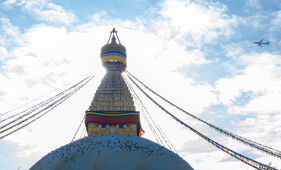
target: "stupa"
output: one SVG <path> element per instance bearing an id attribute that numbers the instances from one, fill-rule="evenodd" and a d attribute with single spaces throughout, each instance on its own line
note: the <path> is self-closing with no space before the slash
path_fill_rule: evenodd
<path id="1" fill-rule="evenodd" d="M 113 29 L 108 40 L 107 44 L 102 47 L 101 52 L 101 61 L 107 72 L 97 90 L 89 108 L 86 112 L 85 121 L 88 137 L 83 138 L 61 147 L 49 153 L 32 166 L 30 170 L 121 170 L 192 170 L 193 168 L 177 154 L 156 143 L 141 137 L 144 133 L 141 127 L 140 118 L 140 112 L 136 111 L 132 97 L 124 80 L 121 74 L 127 68 L 126 53 L 126 49 L 121 43 L 115 29 Z"/>
<path id="2" fill-rule="evenodd" d="M 108 41 L 106 45 L 103 46 L 101 50 L 101 60 L 103 65 L 106 69 L 106 74 L 97 90 L 92 102 L 87 112 L 85 121 L 87 129 L 88 135 L 91 136 L 109 134 L 119 134 L 136 136 L 140 136 L 144 133 L 141 127 L 139 113 L 135 108 L 134 103 L 132 97 L 124 80 L 121 75 L 127 66 L 126 58 L 127 58 L 126 52 L 126 48 L 122 45 L 117 34 L 117 30 L 113 29 L 110 34 L 109 41 L 111 38 L 111 42 Z M 117 36 L 118 44 L 116 38 Z"/>

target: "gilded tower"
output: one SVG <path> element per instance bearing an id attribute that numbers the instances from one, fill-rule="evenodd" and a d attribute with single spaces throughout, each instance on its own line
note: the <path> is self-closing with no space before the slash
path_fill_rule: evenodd
<path id="1" fill-rule="evenodd" d="M 109 134 L 120 134 L 136 136 L 140 136 L 144 133 L 141 128 L 139 113 L 135 108 L 133 100 L 129 90 L 121 74 L 126 69 L 127 65 L 126 58 L 127 58 L 126 49 L 121 43 L 117 34 L 117 31 L 113 28 L 109 38 L 107 44 L 102 47 L 100 58 L 101 56 L 102 65 L 106 68 L 106 73 L 99 86 L 97 90 L 89 108 L 86 114 L 85 122 L 87 130 L 88 136 L 102 135 Z"/>

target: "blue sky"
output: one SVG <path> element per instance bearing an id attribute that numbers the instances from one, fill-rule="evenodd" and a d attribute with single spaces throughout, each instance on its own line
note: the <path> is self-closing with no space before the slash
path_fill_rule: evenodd
<path id="1" fill-rule="evenodd" d="M 84 75 L 95 74 L 98 78 L 79 95 L 73 97 L 72 103 L 76 101 L 75 105 L 67 103 L 53 113 L 23 130 L 0 141 L 0 151 L 5 153 L 5 160 L 1 153 L 0 160 L 1 169 L 15 169 L 19 167 L 27 169 L 45 154 L 56 148 L 69 142 L 84 113 L 93 96 L 100 79 L 103 75 L 104 71 L 99 60 L 100 47 L 106 43 L 111 27 L 117 28 L 122 43 L 126 46 L 128 53 L 128 69 L 154 89 L 190 112 L 223 128 L 280 150 L 281 130 L 281 107 L 279 103 L 281 96 L 281 0 L 266 1 L 256 0 L 216 1 L 204 0 L 163 0 L 159 1 L 143 0 L 113 0 L 109 2 L 98 0 L 93 1 L 41 0 L 2 0 L 0 4 L 0 114 L 4 112 L 75 80 L 80 80 Z M 192 134 L 185 131 L 169 118 L 158 120 L 161 112 L 147 101 L 147 105 L 155 112 L 155 117 L 179 152 L 195 169 L 204 169 L 207 165 L 215 169 L 228 169 L 233 166 L 237 169 L 250 169 L 249 167 L 228 157 L 222 153 Z M 203 132 L 232 148 L 265 163 L 272 162 L 274 166 L 281 167 L 281 161 L 254 151 L 236 142 L 233 142 L 187 117 L 177 113 L 184 119 Z M 251 42 L 260 40 L 271 41 L 269 46 L 258 47 Z M 146 138 L 154 140 L 147 126 Z M 176 130 L 180 130 L 180 135 L 172 133 Z M 166 130 L 167 124 L 175 125 Z M 143 120 L 144 128 L 147 124 Z M 51 128 L 49 122 L 54 124 Z"/>

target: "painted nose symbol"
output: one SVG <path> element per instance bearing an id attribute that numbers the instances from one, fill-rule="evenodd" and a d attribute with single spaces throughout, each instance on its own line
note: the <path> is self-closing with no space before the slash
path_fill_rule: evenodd
<path id="1" fill-rule="evenodd" d="M 114 130 L 116 130 L 114 128 L 110 128 L 110 133 L 113 134 L 114 134 Z"/>

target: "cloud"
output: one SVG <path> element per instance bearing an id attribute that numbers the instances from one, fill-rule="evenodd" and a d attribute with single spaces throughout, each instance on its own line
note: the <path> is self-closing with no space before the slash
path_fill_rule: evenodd
<path id="1" fill-rule="evenodd" d="M 9 57 L 9 54 L 6 48 L 5 47 L 1 47 L 0 45 L 0 62 Z"/>
<path id="2" fill-rule="evenodd" d="M 0 31 L 1 35 L 0 40 L 0 44 L 8 46 L 9 45 L 13 43 L 17 43 L 18 40 L 21 33 L 19 27 L 16 26 L 11 23 L 9 19 L 5 17 L 1 17 L 0 20 L 1 25 L 0 26 Z"/>
<path id="3" fill-rule="evenodd" d="M 68 11 L 62 8 L 62 7 L 51 2 L 51 0 L 39 0 L 41 1 L 35 0 L 23 0 L 19 1 L 15 0 L 8 0 L 3 3 L 7 10 L 11 9 L 14 6 L 18 6 L 22 7 L 23 10 L 29 12 L 40 20 L 42 21 L 46 21 L 55 24 L 63 24 L 68 25 L 73 23 L 77 21 L 77 19 L 75 15 L 70 11 Z"/>
<path id="4" fill-rule="evenodd" d="M 268 36 L 270 36 L 271 39 L 275 39 L 278 35 L 280 31 L 281 16 L 281 12 L 280 10 L 274 11 L 268 11 L 259 10 L 252 12 L 255 13 L 250 15 L 250 16 L 245 17 L 241 17 L 241 23 L 250 28 L 256 30 L 267 30 L 265 35 Z"/>
<path id="5" fill-rule="evenodd" d="M 240 127 L 238 131 L 238 134 L 247 138 L 253 140 L 257 142 L 276 149 L 281 150 L 279 142 L 281 139 L 280 126 L 281 120 L 281 116 L 279 111 L 277 114 L 271 115 L 264 114 L 264 115 L 260 114 L 255 116 L 255 117 L 250 118 L 246 118 L 245 120 L 238 121 L 237 120 L 236 125 Z M 253 151 L 253 153 L 257 155 L 257 161 L 265 162 L 267 164 L 270 162 L 272 162 L 274 166 L 281 166 L 279 158 L 271 157 L 269 159 L 268 155 L 262 154 L 261 153 L 257 151 Z"/>
<path id="6" fill-rule="evenodd" d="M 101 17 L 102 17 L 106 16 L 107 12 L 105 11 L 101 11 L 96 13 L 91 17 L 92 20 L 97 23 L 101 21 Z"/>
<path id="7" fill-rule="evenodd" d="M 49 21 L 53 23 L 60 23 L 68 25 L 74 23 L 76 21 L 76 17 L 75 16 L 72 12 L 68 11 L 66 11 L 60 6 L 56 5 L 52 3 L 48 3 L 46 8 L 48 9 L 39 12 L 40 16 L 40 19 L 43 20 Z"/>
<path id="8" fill-rule="evenodd" d="M 273 18 L 271 22 L 274 27 L 280 28 L 281 20 L 281 10 L 274 12 L 273 13 Z"/>
<path id="9" fill-rule="evenodd" d="M 241 96 L 242 92 L 251 92 L 259 97 L 269 94 L 273 94 L 280 95 L 278 94 L 281 90 L 280 81 L 281 69 L 279 65 L 281 61 L 279 60 L 279 56 L 266 53 L 261 54 L 244 55 L 239 58 L 247 65 L 243 70 L 240 70 L 240 74 L 236 75 L 231 78 L 225 78 L 219 79 L 216 83 L 216 89 L 219 91 L 220 95 L 219 97 L 221 102 L 229 106 L 235 101 L 235 99 Z"/>
<path id="10" fill-rule="evenodd" d="M 242 115 L 244 117 L 238 116 L 231 121 L 234 126 L 240 128 L 237 128 L 235 133 L 252 140 L 280 150 L 280 147 L 277 141 L 280 141 L 280 138 L 281 108 L 278 102 L 281 98 L 281 78 L 281 70 L 280 63 L 281 65 L 280 55 L 276 55 L 268 53 L 250 53 L 239 56 L 239 60 L 243 66 L 242 69 L 236 70 L 236 74 L 231 77 L 219 79 L 216 83 L 215 87 L 219 92 L 218 100 L 228 107 L 228 113 Z M 258 156 L 258 160 L 267 164 L 270 162 L 264 162 L 267 156 L 255 151 L 254 154 Z M 274 166 L 281 164 L 274 158 L 270 158 Z"/>
<path id="11" fill-rule="evenodd" d="M 43 0 L 39 1 L 35 0 L 22 0 L 21 3 L 17 4 L 24 7 L 22 8 L 28 10 L 33 11 L 41 10 L 50 2 L 52 1 L 50 0 Z"/>
<path id="12" fill-rule="evenodd" d="M 188 65 L 195 64 L 199 65 L 207 62 L 203 54 L 198 50 L 185 51 L 185 46 L 172 39 L 168 41 L 159 37 L 142 26 L 128 21 L 112 21 L 110 26 L 97 25 L 93 23 L 85 24 L 75 27 L 70 31 L 64 26 L 53 26 L 42 24 L 36 25 L 20 35 L 21 39 L 18 46 L 11 49 L 8 54 L 14 58 L 6 62 L 1 73 L 1 88 L 5 89 L 5 97 L 2 98 L 1 104 L 6 105 L 0 109 L 5 111 L 39 96 L 46 92 L 58 87 L 60 87 L 72 80 L 77 81 L 86 75 L 93 73 L 101 76 L 104 71 L 102 68 L 99 56 L 101 46 L 106 43 L 111 29 L 113 25 L 117 25 L 120 38 L 128 50 L 128 68 L 132 73 L 141 74 L 140 79 L 155 87 L 161 92 L 174 99 L 183 105 L 192 101 L 191 110 L 199 113 L 216 101 L 210 85 L 196 82 L 174 71 L 183 64 Z M 6 138 L 5 141 L 19 143 L 20 151 L 18 155 L 30 158 L 34 162 L 40 158 L 33 156 L 34 149 L 41 154 L 46 153 L 70 141 L 78 125 L 94 94 L 96 86 L 99 84 L 99 80 L 95 79 L 90 86 L 71 100 L 49 114 L 24 130 L 17 132 L 17 135 L 12 135 Z M 209 94 L 204 99 L 194 98 L 193 95 L 204 95 Z M 50 126 L 50 122 L 57 122 L 57 124 Z M 66 136 L 61 138 L 61 133 Z M 170 129 L 177 129 L 177 126 Z M 63 123 L 59 121 L 64 119 Z"/>
<path id="13" fill-rule="evenodd" d="M 3 2 L 2 3 L 3 7 L 8 10 L 13 8 L 13 4 L 14 5 L 19 1 L 17 0 L 7 0 Z"/>
<path id="14" fill-rule="evenodd" d="M 9 10 L 15 7 L 16 6 L 21 6 L 25 9 L 31 10 L 35 10 L 42 9 L 47 3 L 51 1 L 52 0 L 39 0 L 41 1 L 33 0 L 7 0 L 2 3 L 4 8 L 7 10 Z"/>
<path id="15" fill-rule="evenodd" d="M 232 33 L 233 27 L 237 24 L 237 20 L 235 16 L 229 16 L 225 13 L 227 9 L 226 6 L 219 3 L 205 2 L 196 3 L 191 1 L 173 0 L 168 0 L 163 2 L 162 7 L 159 13 L 164 19 L 156 22 L 156 28 L 160 34 L 166 34 L 169 36 L 174 37 L 183 42 L 188 42 L 188 44 L 196 47 L 200 46 L 200 42 L 202 41 L 210 43 L 212 40 L 216 39 L 221 36 L 229 37 Z"/>
<path id="16" fill-rule="evenodd" d="M 280 93 L 269 92 L 269 93 L 262 95 L 251 100 L 248 104 L 243 107 L 235 107 L 235 110 L 234 108 L 233 112 L 240 113 L 249 113 L 253 112 L 259 114 L 272 114 L 279 113 L 281 112 L 281 108 L 278 101 L 280 101 L 281 97 Z"/>
<path id="17" fill-rule="evenodd" d="M 223 45 L 223 47 L 226 52 L 226 56 L 234 59 L 244 54 L 245 54 L 246 49 L 241 46 L 242 44 L 240 41 L 239 43 L 235 43 L 227 44 Z M 243 45 L 247 45 L 245 44 L 243 43 Z"/>
<path id="18" fill-rule="evenodd" d="M 228 50 L 228 57 L 239 57 L 244 69 L 237 69 L 237 65 L 233 65 L 231 69 L 234 70 L 232 76 L 219 79 L 214 86 L 204 82 L 198 82 L 191 77 L 179 71 L 180 67 L 196 65 L 200 67 L 211 62 L 206 57 L 200 47 L 204 44 L 220 38 L 227 38 L 233 34 L 233 30 L 238 22 L 236 16 L 230 16 L 226 14 L 227 8 L 223 4 L 199 1 L 164 1 L 159 11 L 160 18 L 148 20 L 138 18 L 134 21 L 115 19 L 105 19 L 106 12 L 101 12 L 94 14 L 93 21 L 75 26 L 69 26 L 76 21 L 74 14 L 49 1 L 21 1 L 26 11 L 31 11 L 37 8 L 35 12 L 39 19 L 48 22 L 35 25 L 23 32 L 16 30 L 17 34 L 9 33 L 15 37 L 21 37 L 16 46 L 8 50 L 4 47 L 0 48 L 0 54 L 13 57 L 2 65 L 0 76 L 1 89 L 1 112 L 19 105 L 72 81 L 77 81 L 89 74 L 94 74 L 98 76 L 89 85 L 62 105 L 28 127 L 8 137 L 3 141 L 19 144 L 18 156 L 31 159 L 29 166 L 38 160 L 41 156 L 58 147 L 70 142 L 87 108 L 104 73 L 100 59 L 100 49 L 107 41 L 109 33 L 113 26 L 117 28 L 121 42 L 126 46 L 128 55 L 128 70 L 134 74 L 140 79 L 165 97 L 194 114 L 201 114 L 211 106 L 222 103 L 230 108 L 229 113 L 246 114 L 260 110 L 270 116 L 279 111 L 280 107 L 275 103 L 270 101 L 280 99 L 280 65 L 279 56 L 268 53 L 256 54 L 247 54 L 241 49 L 233 54 L 234 49 Z M 190 143 L 196 143 L 202 140 L 176 123 L 150 103 L 146 102 L 161 127 L 170 127 L 165 131 L 170 137 L 174 145 L 182 151 Z M 232 165 L 238 167 L 241 163 L 228 161 L 224 164 L 225 155 L 221 152 L 214 151 L 209 149 L 210 145 L 201 144 L 203 150 L 189 150 L 190 154 L 194 155 L 196 167 L 203 169 L 203 165 L 209 164 L 213 167 Z M 276 128 L 280 119 L 278 113 L 276 117 L 266 118 L 267 123 L 262 123 L 262 117 L 242 120 L 237 125 L 243 127 L 240 131 L 243 135 L 252 137 L 255 133 L 248 133 L 246 128 L 252 129 L 257 124 L 269 126 L 268 122 L 272 122 Z M 252 95 L 248 102 L 238 107 L 235 102 L 244 92 Z M 200 129 L 200 125 L 188 120 L 186 116 L 170 108 L 175 114 L 195 127 Z M 270 107 L 262 105 L 257 108 L 253 107 L 257 104 L 270 102 Z M 146 138 L 154 138 L 148 132 Z M 143 121 L 144 127 L 149 131 L 145 122 Z M 193 49 L 186 49 L 189 44 Z M 213 160 L 206 163 L 207 159 Z M 264 135 L 268 134 L 267 130 Z"/>
<path id="19" fill-rule="evenodd" d="M 248 7 L 254 8 L 258 10 L 262 9 L 262 6 L 259 0 L 247 0 L 245 5 Z"/>

